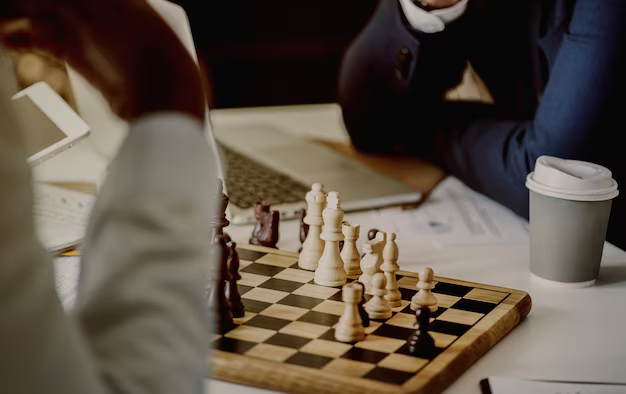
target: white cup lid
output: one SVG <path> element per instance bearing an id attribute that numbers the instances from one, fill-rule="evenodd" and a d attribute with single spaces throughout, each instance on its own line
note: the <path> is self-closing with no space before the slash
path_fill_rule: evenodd
<path id="1" fill-rule="evenodd" d="M 612 177 L 611 170 L 596 164 L 573 160 L 567 160 L 549 156 L 541 156 L 536 161 L 535 170 L 527 176 L 526 187 L 537 193 L 556 198 L 579 201 L 602 201 L 615 198 L 619 194 L 617 182 Z"/>

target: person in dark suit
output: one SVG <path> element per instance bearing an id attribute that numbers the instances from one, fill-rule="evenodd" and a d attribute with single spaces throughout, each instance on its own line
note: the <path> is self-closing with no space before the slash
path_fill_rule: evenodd
<path id="1" fill-rule="evenodd" d="M 626 145 L 619 143 L 625 129 L 621 96 L 626 93 L 626 2 L 622 0 L 510 0 L 381 0 L 377 10 L 368 24 L 349 49 L 344 59 L 339 82 L 339 98 L 346 126 L 356 148 L 364 152 L 414 154 L 435 162 L 473 188 L 510 208 L 521 216 L 528 217 L 528 191 L 525 187 L 525 179 L 539 156 L 547 155 L 593 162 L 609 167 L 618 183 L 626 178 Z M 444 93 L 459 83 L 468 61 L 492 94 L 495 103 L 445 102 Z M 607 240 L 622 248 L 626 248 L 626 238 L 621 233 L 626 227 L 626 203 L 619 196 L 614 202 Z"/>

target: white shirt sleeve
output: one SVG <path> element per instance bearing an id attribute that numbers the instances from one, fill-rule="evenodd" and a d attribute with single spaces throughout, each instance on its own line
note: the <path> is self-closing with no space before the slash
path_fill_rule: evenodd
<path id="1" fill-rule="evenodd" d="M 445 25 L 457 19 L 462 16 L 466 9 L 468 0 L 462 0 L 453 6 L 446 8 L 434 10 L 429 12 L 413 4 L 411 0 L 399 0 L 405 16 L 412 27 L 425 33 L 435 33 L 443 31 L 445 29 Z"/>

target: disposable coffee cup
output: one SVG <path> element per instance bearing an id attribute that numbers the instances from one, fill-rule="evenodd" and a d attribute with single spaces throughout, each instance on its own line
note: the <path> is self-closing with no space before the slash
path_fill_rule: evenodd
<path id="1" fill-rule="evenodd" d="M 598 276 L 604 243 L 613 199 L 618 195 L 618 186 L 609 169 L 596 164 L 547 156 L 542 156 L 537 159 L 534 171 L 528 175 L 526 184 L 530 194 L 530 270 L 531 274 L 544 280 L 570 287 L 584 287 L 593 285 Z"/>

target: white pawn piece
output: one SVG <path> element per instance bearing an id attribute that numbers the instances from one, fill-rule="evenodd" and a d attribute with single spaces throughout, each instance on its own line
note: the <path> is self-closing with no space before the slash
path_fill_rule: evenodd
<path id="1" fill-rule="evenodd" d="M 434 274 L 432 268 L 426 267 L 419 275 L 419 280 L 415 286 L 420 290 L 412 297 L 411 304 L 411 309 L 415 311 L 419 308 L 423 307 L 427 307 L 430 309 L 431 313 L 437 311 L 438 307 L 438 300 L 431 290 L 433 287 Z"/>
<path id="2" fill-rule="evenodd" d="M 384 297 L 387 292 L 385 275 L 379 272 L 374 275 L 372 279 L 372 291 L 373 297 L 365 305 L 365 309 L 367 312 L 370 319 L 389 319 L 392 315 L 392 310 L 390 304 Z"/>
<path id="3" fill-rule="evenodd" d="M 351 342 L 363 340 L 365 337 L 365 333 L 361 318 L 358 309 L 358 304 L 362 297 L 362 287 L 358 284 L 353 282 L 343 287 L 343 300 L 345 308 L 343 314 L 340 318 L 335 328 L 335 337 L 338 341 L 345 342 Z"/>
<path id="4" fill-rule="evenodd" d="M 299 256 L 299 267 L 306 270 L 315 271 L 324 249 L 325 243 L 320 237 L 322 230 L 323 221 L 322 212 L 326 204 L 326 194 L 323 189 L 323 185 L 316 183 L 312 185 L 312 190 L 307 193 L 306 198 L 308 207 L 307 214 L 303 220 L 309 227 L 309 232 L 302 246 L 302 250 Z"/>
<path id="5" fill-rule="evenodd" d="M 379 231 L 374 239 L 366 242 L 363 245 L 363 250 L 365 254 L 361 260 L 360 266 L 363 273 L 358 279 L 364 286 L 366 290 L 366 293 L 370 293 L 372 278 L 377 272 L 382 272 L 380 268 L 383 261 L 381 255 L 386 242 L 386 233 Z"/>
<path id="6" fill-rule="evenodd" d="M 387 233 L 387 241 L 383 250 L 382 256 L 383 258 L 383 264 L 381 265 L 381 269 L 384 273 L 386 280 L 386 285 L 387 293 L 384 298 L 389 302 L 392 308 L 401 306 L 402 304 L 401 294 L 398 287 L 396 273 L 399 269 L 397 262 L 399 253 L 397 245 L 395 241 L 396 237 L 396 233 Z"/>
<path id="7" fill-rule="evenodd" d="M 360 225 L 354 225 L 344 222 L 342 226 L 342 232 L 345 237 L 345 242 L 341 254 L 342 259 L 344 263 L 344 269 L 347 276 L 353 276 L 362 274 L 360 266 L 360 255 L 356 245 L 356 242 L 359 237 L 360 231 Z"/>
<path id="8" fill-rule="evenodd" d="M 344 214 L 340 206 L 340 197 L 338 192 L 329 192 L 327 199 L 327 206 L 323 212 L 324 228 L 321 237 L 325 242 L 324 252 L 318 262 L 318 266 L 315 272 L 314 282 L 319 285 L 331 287 L 342 286 L 347 282 L 346 275 L 339 249 L 339 241 L 345 239 L 341 231 L 341 225 L 343 220 Z"/>

